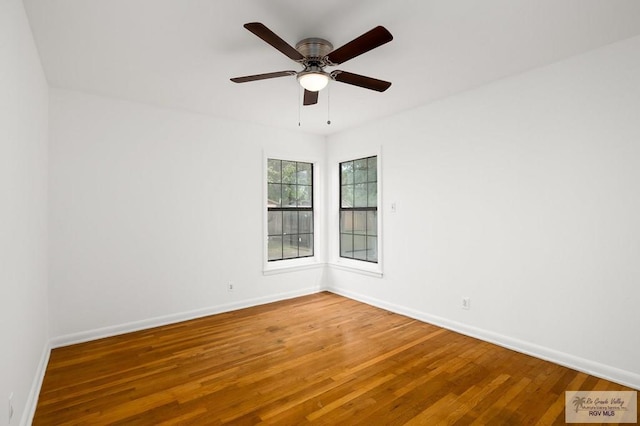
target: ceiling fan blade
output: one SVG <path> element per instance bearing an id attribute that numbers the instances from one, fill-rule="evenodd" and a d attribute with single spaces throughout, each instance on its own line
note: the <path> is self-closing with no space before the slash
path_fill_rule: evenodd
<path id="1" fill-rule="evenodd" d="M 231 81 L 237 83 L 242 83 L 259 80 L 274 78 L 294 75 L 298 74 L 294 71 L 283 71 L 279 72 L 275 72 L 241 77 L 231 78 Z"/>
<path id="2" fill-rule="evenodd" d="M 302 61 L 305 57 L 293 47 L 285 41 L 264 25 L 258 22 L 244 24 L 244 27 L 251 32 L 281 52 L 294 61 Z"/>
<path id="3" fill-rule="evenodd" d="M 326 56 L 332 65 L 338 65 L 384 44 L 391 41 L 393 37 L 387 29 L 381 26 L 378 26 L 330 53 Z"/>
<path id="4" fill-rule="evenodd" d="M 351 73 L 343 71 L 333 71 L 332 76 L 336 81 L 369 89 L 374 90 L 379 92 L 383 92 L 391 86 L 391 82 L 380 80 L 373 78 Z"/>
<path id="5" fill-rule="evenodd" d="M 304 94 L 303 101 L 303 105 L 307 106 L 317 104 L 318 100 L 318 97 L 319 91 L 313 92 L 305 89 Z"/>

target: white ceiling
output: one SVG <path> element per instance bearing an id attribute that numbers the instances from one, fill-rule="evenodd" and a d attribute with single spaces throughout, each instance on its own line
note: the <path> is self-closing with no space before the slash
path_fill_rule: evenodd
<path id="1" fill-rule="evenodd" d="M 303 132 L 328 134 L 358 125 L 611 43 L 640 34 L 640 0 L 630 0 L 303 0 L 24 0 L 47 79 L 52 87 L 75 90 L 297 130 L 300 111 Z M 336 48 L 378 25 L 384 25 L 394 36 L 393 41 L 341 65 L 340 69 L 393 82 L 393 86 L 383 94 L 335 82 L 330 83 L 330 126 L 326 125 L 328 109 L 326 88 L 321 94 L 318 105 L 299 108 L 300 91 L 294 76 L 239 84 L 229 82 L 231 77 L 283 70 L 300 70 L 298 65 L 242 27 L 244 23 L 260 21 L 292 45 L 305 37 L 321 37 L 331 41 Z"/>

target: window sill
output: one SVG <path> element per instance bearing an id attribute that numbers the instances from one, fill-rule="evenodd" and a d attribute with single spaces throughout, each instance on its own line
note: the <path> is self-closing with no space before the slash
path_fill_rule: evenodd
<path id="1" fill-rule="evenodd" d="M 352 262 L 341 260 L 341 261 L 329 263 L 329 267 L 336 269 L 357 273 L 378 278 L 382 278 L 383 276 L 382 270 L 379 264 L 369 264 L 369 263 L 361 265 L 359 263 L 361 262 Z"/>
<path id="2" fill-rule="evenodd" d="M 263 271 L 263 275 L 271 275 L 292 272 L 303 270 L 314 269 L 323 267 L 325 264 L 317 261 L 313 258 L 309 259 L 300 259 L 286 260 L 275 262 L 275 264 L 268 264 L 264 266 Z"/>

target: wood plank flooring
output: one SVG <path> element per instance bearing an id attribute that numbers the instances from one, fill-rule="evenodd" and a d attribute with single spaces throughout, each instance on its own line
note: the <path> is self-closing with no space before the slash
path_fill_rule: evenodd
<path id="1" fill-rule="evenodd" d="M 569 390 L 633 390 L 610 382 L 329 293 L 321 293 L 299 298 L 56 349 L 51 353 L 34 419 L 34 425 L 121 425 L 228 424 L 427 425 L 499 425 L 564 424 L 564 391 Z"/>

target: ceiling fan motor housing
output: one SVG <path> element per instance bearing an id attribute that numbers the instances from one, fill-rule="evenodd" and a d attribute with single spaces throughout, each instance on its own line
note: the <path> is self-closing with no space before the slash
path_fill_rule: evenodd
<path id="1" fill-rule="evenodd" d="M 307 38 L 300 41 L 296 45 L 296 50 L 305 57 L 302 62 L 305 68 L 317 67 L 322 68 L 327 65 L 325 58 L 333 49 L 333 45 L 327 40 L 320 38 Z"/>

